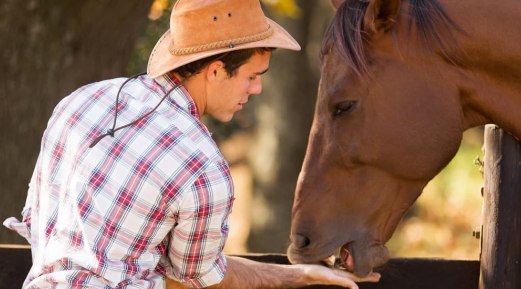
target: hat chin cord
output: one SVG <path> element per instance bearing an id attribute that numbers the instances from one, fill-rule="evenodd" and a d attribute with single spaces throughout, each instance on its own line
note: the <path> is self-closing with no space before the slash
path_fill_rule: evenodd
<path id="1" fill-rule="evenodd" d="M 119 97 L 122 90 L 125 85 L 130 81 L 138 77 L 147 74 L 145 73 L 139 73 L 129 78 L 122 83 L 118 90 L 116 97 L 114 113 L 114 119 L 113 123 L 112 128 L 108 129 L 106 133 L 102 134 L 95 138 L 89 146 L 89 148 L 92 148 L 104 138 L 108 136 L 114 137 L 115 132 L 122 129 L 133 125 L 137 123 L 148 116 L 155 111 L 168 96 L 174 90 L 180 86 L 180 84 L 176 84 L 169 90 L 165 94 L 161 99 L 157 105 L 151 110 L 147 112 L 133 121 L 122 126 L 116 127 L 117 118 L 118 114 L 118 107 Z"/>

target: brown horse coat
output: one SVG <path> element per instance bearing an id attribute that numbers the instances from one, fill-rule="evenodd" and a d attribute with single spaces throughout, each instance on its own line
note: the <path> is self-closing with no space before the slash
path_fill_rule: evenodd
<path id="1" fill-rule="evenodd" d="M 313 263 L 328 257 L 341 248 L 344 266 L 360 275 L 365 275 L 388 260 L 388 252 L 384 245 L 391 237 L 398 223 L 429 181 L 448 163 L 458 150 L 464 130 L 489 123 L 494 123 L 521 139 L 521 1 L 497 1 L 475 0 L 369 0 L 338 0 L 333 2 L 338 9 L 324 38 L 321 59 L 321 76 L 314 120 L 305 159 L 298 182 L 292 216 L 291 243 L 287 254 L 293 263 Z"/>

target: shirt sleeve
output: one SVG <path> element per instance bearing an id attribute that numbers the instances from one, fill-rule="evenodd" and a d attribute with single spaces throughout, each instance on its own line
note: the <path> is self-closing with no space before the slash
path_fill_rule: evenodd
<path id="1" fill-rule="evenodd" d="M 228 219 L 233 201 L 233 186 L 227 165 L 223 162 L 209 165 L 190 187 L 181 203 L 177 224 L 171 232 L 168 256 L 172 265 L 172 271 L 170 277 L 179 281 L 192 288 L 203 288 L 221 282 L 224 277 L 226 266 L 226 260 L 222 251 L 228 235 Z"/>
<path id="2" fill-rule="evenodd" d="M 26 201 L 24 207 L 22 211 L 22 221 L 19 221 L 16 217 L 11 217 L 5 220 L 3 223 L 4 226 L 16 232 L 21 236 L 25 238 L 30 245 L 36 245 L 31 239 L 31 234 L 32 208 L 35 191 L 36 184 L 38 171 L 41 156 L 40 154 L 37 160 L 36 167 L 31 178 L 29 185 Z"/>

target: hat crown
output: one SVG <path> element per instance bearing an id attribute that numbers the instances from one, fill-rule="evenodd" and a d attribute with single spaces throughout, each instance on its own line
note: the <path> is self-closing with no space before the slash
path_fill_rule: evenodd
<path id="1" fill-rule="evenodd" d="M 233 41 L 239 39 L 247 39 L 253 35 L 259 35 L 268 31 L 270 27 L 262 10 L 259 0 L 178 0 L 173 9 L 170 20 L 170 30 L 172 42 L 170 46 L 172 54 L 184 54 L 175 52 L 193 48 L 196 49 L 211 44 L 219 43 L 220 46 L 234 45 Z"/>
<path id="2" fill-rule="evenodd" d="M 149 59 L 147 71 L 151 77 L 156 77 L 187 64 L 210 56 L 237 50 L 264 47 L 280 48 L 294 50 L 300 50 L 300 46 L 292 36 L 278 24 L 265 16 L 260 4 L 260 0 L 177 0 L 172 11 L 170 22 L 170 28 L 159 40 L 152 51 Z"/>

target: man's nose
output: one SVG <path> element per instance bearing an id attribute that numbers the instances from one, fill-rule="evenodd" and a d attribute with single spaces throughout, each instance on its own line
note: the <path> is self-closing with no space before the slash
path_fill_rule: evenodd
<path id="1" fill-rule="evenodd" d="M 260 76 L 256 78 L 256 80 L 251 83 L 250 88 L 248 92 L 251 95 L 257 95 L 261 93 L 262 91 L 262 81 Z"/>

